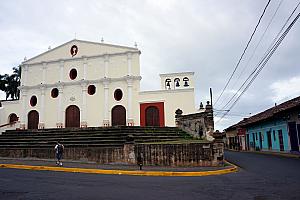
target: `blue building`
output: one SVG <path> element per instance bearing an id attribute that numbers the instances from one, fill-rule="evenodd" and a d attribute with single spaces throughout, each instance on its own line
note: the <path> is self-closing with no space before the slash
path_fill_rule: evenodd
<path id="1" fill-rule="evenodd" d="M 236 124 L 236 129 L 246 129 L 245 134 L 245 142 L 246 150 L 253 150 L 283 152 L 299 152 L 300 146 L 300 97 L 298 97 L 280 104 L 248 118 Z"/>
<path id="2" fill-rule="evenodd" d="M 247 126 L 246 131 L 247 129 L 246 136 L 246 143 L 247 149 L 257 150 L 270 151 L 285 151 L 287 152 L 291 150 L 290 147 L 289 135 L 288 130 L 287 124 L 285 120 L 275 119 L 271 119 L 267 121 L 262 121 L 259 123 L 252 124 Z"/>

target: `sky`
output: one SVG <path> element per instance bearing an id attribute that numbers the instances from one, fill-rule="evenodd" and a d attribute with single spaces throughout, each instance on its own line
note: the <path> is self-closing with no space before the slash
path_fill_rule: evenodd
<path id="1" fill-rule="evenodd" d="M 227 115 L 220 120 L 221 115 L 229 108 L 223 107 L 235 93 L 256 66 L 283 25 L 298 3 L 298 0 L 272 0 L 269 5 L 253 38 L 230 83 L 218 102 L 214 104 L 232 73 L 268 1 L 264 0 L 225 0 L 221 1 L 211 0 L 148 0 L 112 0 L 108 1 L 96 0 L 53 0 L 49 1 L 27 0 L 12 0 L 8 1 L 0 1 L 0 74 L 11 73 L 12 67 L 17 66 L 26 58 L 28 59 L 46 51 L 50 45 L 53 48 L 75 38 L 82 40 L 98 42 L 103 38 L 105 43 L 129 46 L 134 47 L 135 41 L 142 53 L 140 57 L 141 71 L 141 90 L 155 90 L 160 88 L 159 74 L 164 73 L 191 71 L 195 73 L 195 107 L 199 107 L 200 102 L 210 101 L 209 88 L 213 89 L 213 106 L 215 110 L 215 128 L 221 130 L 241 120 L 271 107 L 300 95 L 300 39 L 300 22 L 297 21 L 253 83 Z M 299 7 L 289 22 L 300 12 Z M 1 99 L 5 98 L 4 94 L 0 94 Z"/>

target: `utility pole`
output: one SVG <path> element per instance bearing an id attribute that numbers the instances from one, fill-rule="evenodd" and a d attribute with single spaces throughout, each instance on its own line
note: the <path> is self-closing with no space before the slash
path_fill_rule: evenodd
<path id="1" fill-rule="evenodd" d="M 212 100 L 213 102 L 212 97 L 212 88 L 210 88 L 210 95 L 211 105 L 212 107 L 213 103 Z"/>

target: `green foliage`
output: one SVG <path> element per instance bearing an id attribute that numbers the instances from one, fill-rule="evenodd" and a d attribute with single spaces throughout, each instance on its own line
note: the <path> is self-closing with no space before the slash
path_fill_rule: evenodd
<path id="1" fill-rule="evenodd" d="M 13 73 L 10 75 L 6 74 L 2 75 L 0 75 L 0 90 L 5 92 L 6 94 L 6 101 L 9 97 L 12 99 L 19 99 L 20 93 L 19 89 L 18 88 L 20 85 L 21 71 L 21 67 L 19 66 L 17 67 L 13 67 Z"/>

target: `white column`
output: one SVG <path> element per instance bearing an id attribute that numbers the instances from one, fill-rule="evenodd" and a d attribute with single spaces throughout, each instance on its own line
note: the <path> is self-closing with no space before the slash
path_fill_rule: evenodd
<path id="1" fill-rule="evenodd" d="M 81 127 L 87 127 L 86 112 L 87 107 L 86 104 L 87 87 L 87 83 L 83 82 L 81 85 L 82 89 L 82 100 L 81 113 L 80 111 L 81 115 Z"/>
<path id="2" fill-rule="evenodd" d="M 127 71 L 129 72 L 127 72 L 129 76 L 132 75 L 132 61 L 131 63 L 132 59 L 132 53 L 128 52 L 130 53 L 127 53 L 127 66 L 128 70 Z"/>
<path id="3" fill-rule="evenodd" d="M 109 55 L 106 54 L 104 57 L 104 61 L 105 69 L 104 77 L 108 77 L 108 69 L 109 59 Z"/>
<path id="4" fill-rule="evenodd" d="M 63 87 L 64 86 L 60 85 L 58 87 L 59 92 L 58 99 L 58 103 L 57 118 L 57 122 L 56 124 L 57 128 L 63 128 L 63 118 L 64 112 L 62 108 L 62 102 L 64 93 L 63 92 Z"/>
<path id="5" fill-rule="evenodd" d="M 58 81 L 63 82 L 63 73 L 64 65 L 64 61 L 61 61 L 59 67 L 60 71 L 59 69 L 60 73 L 60 80 Z"/>
<path id="6" fill-rule="evenodd" d="M 128 98 L 127 113 L 127 125 L 130 126 L 134 126 L 134 121 L 132 115 L 132 94 L 133 80 L 130 78 L 128 78 L 127 81 L 127 88 Z"/>
<path id="7" fill-rule="evenodd" d="M 47 67 L 47 63 L 44 62 L 42 68 L 42 82 L 40 83 L 45 84 L 46 80 L 46 73 Z"/>
<path id="8" fill-rule="evenodd" d="M 83 59 L 83 79 L 86 80 L 87 78 L 87 59 L 85 56 Z"/>
<path id="9" fill-rule="evenodd" d="M 28 69 L 28 65 L 24 65 L 22 68 L 23 72 L 22 76 L 23 74 L 22 81 L 22 85 L 25 86 L 27 85 Z"/>
<path id="10" fill-rule="evenodd" d="M 43 85 L 40 89 L 41 95 L 41 101 L 40 114 L 39 127 L 38 125 L 39 129 L 44 129 L 45 127 L 44 121 L 45 105 L 45 88 Z"/>
<path id="11" fill-rule="evenodd" d="M 25 129 L 26 125 L 27 115 L 27 92 L 24 88 L 22 89 L 21 90 L 21 96 L 22 106 L 22 110 L 20 118 L 20 129 Z"/>
<path id="12" fill-rule="evenodd" d="M 109 126 L 110 122 L 109 124 L 109 117 L 108 102 L 109 87 L 109 83 L 108 80 L 104 80 L 103 85 L 104 83 L 104 115 L 103 126 Z"/>

